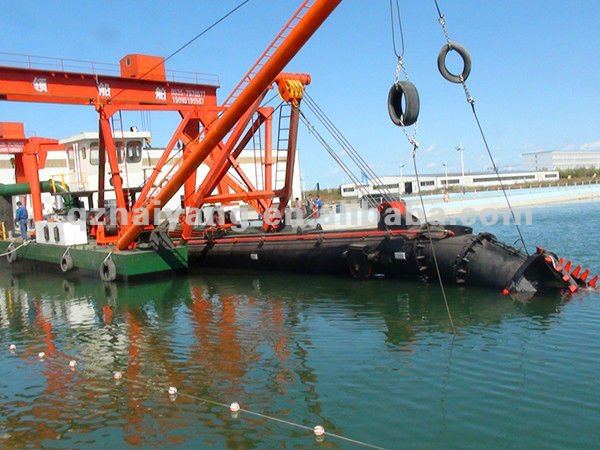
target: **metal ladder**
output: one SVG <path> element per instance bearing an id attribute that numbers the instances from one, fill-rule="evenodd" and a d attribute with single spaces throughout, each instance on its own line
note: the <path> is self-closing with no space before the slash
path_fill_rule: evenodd
<path id="1" fill-rule="evenodd" d="M 285 183 L 287 160 L 287 152 L 289 144 L 289 136 L 291 113 L 291 106 L 285 102 L 280 108 L 278 120 L 278 131 L 276 148 L 275 167 L 275 180 L 273 185 L 274 189 L 279 189 L 278 182 L 281 181 Z M 286 161 L 280 161 L 280 152 L 286 155 Z"/>
<path id="2" fill-rule="evenodd" d="M 237 99 L 240 94 L 264 65 L 271 57 L 291 31 L 302 18 L 306 12 L 313 4 L 315 0 L 304 0 L 289 20 L 283 27 L 259 58 L 231 92 L 223 104 L 223 106 L 229 106 Z"/>

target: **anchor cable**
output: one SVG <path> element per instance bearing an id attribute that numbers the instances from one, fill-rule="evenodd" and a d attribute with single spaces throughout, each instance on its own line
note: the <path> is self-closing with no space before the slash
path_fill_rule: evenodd
<path id="1" fill-rule="evenodd" d="M 17 251 L 21 248 L 26 246 L 33 241 L 28 240 L 24 240 L 20 245 L 4 253 L 1 253 L 0 256 L 1 257 L 7 256 Z M 12 241 L 11 244 L 12 244 L 16 241 Z"/>
<path id="2" fill-rule="evenodd" d="M 373 207 L 377 207 L 377 203 L 371 198 L 363 185 L 359 181 L 352 171 L 316 129 L 312 123 L 308 119 L 304 113 L 300 110 L 300 116 L 303 122 L 306 126 L 308 130 L 323 147 L 338 165 L 356 186 L 360 190 L 362 190 L 368 203 Z"/>
<path id="3" fill-rule="evenodd" d="M 415 141 L 413 145 L 413 163 L 418 190 L 419 197 L 426 229 L 435 267 L 438 280 L 451 327 L 453 335 L 456 335 L 456 330 L 454 324 L 447 297 L 438 262 L 435 248 L 431 234 L 430 225 L 428 221 L 426 210 L 423 199 L 423 196 L 420 187 L 420 182 L 416 159 L 416 154 L 418 145 Z"/>
<path id="4" fill-rule="evenodd" d="M 404 35 L 401 17 L 400 11 L 399 0 L 395 0 L 398 21 L 398 25 L 400 40 L 400 46 L 401 50 L 399 53 L 396 46 L 396 40 L 394 22 L 394 10 L 392 0 L 389 1 L 390 11 L 392 41 L 394 53 L 398 59 L 403 58 L 405 49 L 404 40 Z"/>
<path id="5" fill-rule="evenodd" d="M 502 180 L 490 147 L 476 110 L 474 97 L 471 94 L 465 78 L 461 75 L 459 75 L 460 83 L 465 91 L 466 100 L 469 104 L 485 148 L 502 191 L 507 205 L 515 225 L 517 232 L 525 253 L 529 257 L 529 253 L 522 233 L 512 206 L 509 199 L 506 189 Z M 434 0 L 439 22 L 448 45 L 452 48 L 452 44 L 448 30 L 445 16 L 442 12 L 438 2 L 438 0 Z"/>
<path id="6" fill-rule="evenodd" d="M 243 1 L 230 10 L 225 14 L 205 28 L 200 32 L 179 47 L 167 56 L 160 62 L 155 65 L 148 70 L 139 77 L 140 79 L 144 79 L 144 77 L 173 57 L 182 51 L 190 45 L 195 41 L 210 31 L 222 22 L 228 18 L 252 0 L 243 0 Z M 112 100 L 128 89 L 122 89 L 122 90 L 113 96 L 112 96 L 111 100 Z"/>
<path id="7" fill-rule="evenodd" d="M 418 130 L 418 120 L 415 122 L 411 136 L 404 125 L 402 115 L 400 119 L 401 128 L 408 142 L 412 147 L 412 156 L 419 198 L 423 214 L 423 218 L 433 259 L 440 288 L 451 327 L 453 335 L 456 335 L 456 330 L 454 324 L 447 297 L 446 292 L 438 262 L 434 244 L 432 239 L 430 225 L 428 220 L 423 198 L 416 159 L 417 151 L 419 144 L 416 139 Z M 403 57 L 404 47 L 403 42 L 402 53 L 400 55 L 395 52 L 397 58 L 397 62 L 395 74 L 395 83 L 398 83 L 402 73 L 407 82 L 409 80 L 408 73 L 405 66 Z M 398 17 L 398 21 L 401 25 L 401 17 L 399 5 L 397 2 Z M 393 17 L 393 9 L 391 14 L 392 22 L 392 30 L 394 26 Z M 392 10 L 392 4 L 390 0 L 390 7 Z"/>
<path id="8" fill-rule="evenodd" d="M 393 194 L 386 186 L 381 179 L 362 156 L 316 102 L 307 92 L 304 99 L 309 108 L 329 133 L 342 148 L 357 167 L 366 175 L 378 184 L 378 189 L 381 193 L 382 198 L 388 201 L 393 201 Z"/>

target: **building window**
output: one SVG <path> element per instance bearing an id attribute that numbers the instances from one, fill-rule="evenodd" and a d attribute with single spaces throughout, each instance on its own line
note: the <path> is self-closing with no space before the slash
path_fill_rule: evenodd
<path id="1" fill-rule="evenodd" d="M 126 148 L 126 159 L 127 163 L 137 163 L 141 162 L 142 156 L 142 141 L 128 141 Z"/>
<path id="2" fill-rule="evenodd" d="M 459 184 L 460 180 L 458 179 L 449 179 L 447 180 L 441 180 L 441 184 L 446 185 Z"/>
<path id="3" fill-rule="evenodd" d="M 547 179 L 552 178 L 557 178 L 558 176 L 558 174 L 545 174 L 545 178 Z"/>
<path id="4" fill-rule="evenodd" d="M 395 189 L 399 189 L 399 185 L 397 184 L 388 184 L 386 185 L 375 185 L 373 186 L 373 190 L 384 190 Z"/>
<path id="5" fill-rule="evenodd" d="M 517 176 L 502 176 L 499 178 L 503 181 L 508 181 L 521 180 L 523 181 L 528 180 L 535 179 L 535 175 L 521 175 Z M 490 176 L 489 177 L 473 178 L 473 183 L 494 182 L 498 182 L 498 177 Z"/>
<path id="6" fill-rule="evenodd" d="M 435 185 L 435 181 L 431 180 L 432 181 L 424 181 L 420 182 L 420 184 L 422 187 L 429 186 L 433 186 Z"/>
<path id="7" fill-rule="evenodd" d="M 352 193 L 356 190 L 355 189 L 354 187 L 346 187 L 342 188 L 342 190 L 344 193 Z"/>

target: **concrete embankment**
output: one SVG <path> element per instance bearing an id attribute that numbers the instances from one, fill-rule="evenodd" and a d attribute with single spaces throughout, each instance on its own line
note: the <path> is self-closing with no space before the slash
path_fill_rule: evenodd
<path id="1" fill-rule="evenodd" d="M 501 190 L 458 193 L 450 193 L 445 200 L 443 194 L 430 195 L 424 195 L 423 199 L 429 220 L 443 221 L 446 217 L 469 216 L 492 210 L 507 210 L 506 198 Z M 511 204 L 515 209 L 541 205 L 583 201 L 600 200 L 600 183 L 536 188 L 507 189 L 507 194 Z M 372 228 L 377 226 L 377 212 L 373 209 L 361 209 L 358 204 L 345 204 L 340 207 L 332 207 L 325 210 L 318 221 L 324 229 L 363 228 Z M 413 195 L 405 198 L 408 210 L 417 217 L 422 218 L 422 211 L 419 196 Z"/>
<path id="2" fill-rule="evenodd" d="M 591 184 L 520 189 L 510 189 L 506 191 L 511 204 L 515 208 L 521 208 L 541 205 L 600 199 L 600 184 Z M 446 202 L 443 195 L 424 196 L 425 209 L 434 213 L 441 211 L 447 216 L 465 215 L 491 210 L 498 210 L 507 209 L 506 200 L 501 190 L 493 191 L 469 192 L 464 194 L 460 193 L 453 193 L 449 194 Z M 408 209 L 420 217 L 421 206 L 418 197 L 413 197 L 406 199 Z"/>

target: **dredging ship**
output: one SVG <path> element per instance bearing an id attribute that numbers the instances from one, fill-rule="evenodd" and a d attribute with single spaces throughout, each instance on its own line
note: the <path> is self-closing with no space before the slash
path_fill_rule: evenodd
<path id="1" fill-rule="evenodd" d="M 540 247 L 531 255 L 500 242 L 491 233 L 474 234 L 470 227 L 407 223 L 407 211 L 401 200 L 388 199 L 377 206 L 380 219 L 377 228 L 328 231 L 311 227 L 292 227 L 282 219 L 293 198 L 293 175 L 296 167 L 298 128 L 303 121 L 344 169 L 302 111 L 306 87 L 312 82 L 309 74 L 283 72 L 286 65 L 334 10 L 341 0 L 305 0 L 223 103 L 217 101 L 218 82 L 194 78 L 177 81 L 168 74 L 163 57 L 131 54 L 121 59 L 117 74 L 98 73 L 97 65 L 87 72 L 74 70 L 67 60 L 60 60 L 60 68 L 36 68 L 29 57 L 19 66 L 0 66 L 0 99 L 7 101 L 91 106 L 98 112 L 99 126 L 97 148 L 93 150 L 65 148 L 67 161 L 82 165 L 82 159 L 96 157 L 97 190 L 70 189 L 64 182 L 39 179 L 49 152 L 61 144 L 51 139 L 30 138 L 8 126 L 2 128 L 0 153 L 14 155 L 17 184 L 0 186 L 1 220 L 11 225 L 16 196 L 30 196 L 36 240 L 15 240 L 4 236 L 0 250 L 8 262 L 16 266 L 28 262 L 50 264 L 63 273 L 91 273 L 107 282 L 208 266 L 213 267 L 347 274 L 364 280 L 374 277 L 439 279 L 453 284 L 487 286 L 507 294 L 523 293 L 530 295 L 549 290 L 562 290 L 568 293 L 597 285 L 598 277 Z M 127 146 L 121 113 L 125 111 L 173 111 L 182 119 L 139 186 L 128 183 L 128 168 L 141 150 Z M 389 94 L 388 107 L 393 123 L 404 128 L 414 124 L 418 117 L 418 94 L 412 82 L 396 80 Z M 208 204 L 228 209 L 242 205 L 254 211 L 261 224 L 251 231 L 237 232 L 230 217 L 204 226 L 197 225 Z M 465 83 L 471 63 L 462 46 L 448 43 L 441 52 L 440 72 L 450 81 Z M 254 184 L 238 160 L 250 143 L 260 141 L 255 169 L 262 172 Z M 162 226 L 164 206 L 182 203 L 177 232 L 170 232 Z M 463 57 L 464 71 L 458 78 L 445 70 L 445 55 L 453 49 Z M 42 195 L 45 191 L 62 200 L 51 218 L 44 217 Z M 322 111 L 306 98 L 306 105 L 341 139 Z M 272 89 L 280 99 L 278 106 L 270 106 Z M 393 215 L 402 219 L 390 225 L 386 219 Z M 112 216 L 113 209 L 126 214 Z"/>

